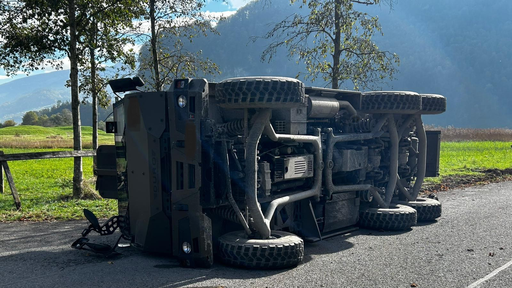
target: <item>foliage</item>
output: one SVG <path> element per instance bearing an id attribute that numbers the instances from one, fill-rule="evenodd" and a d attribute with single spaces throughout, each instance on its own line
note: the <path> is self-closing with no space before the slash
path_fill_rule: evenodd
<path id="1" fill-rule="evenodd" d="M 25 114 L 35 112 L 38 117 L 38 121 L 32 125 L 44 126 L 47 127 L 62 126 L 71 125 L 66 122 L 61 121 L 63 117 L 68 113 L 64 111 L 71 109 L 71 103 L 59 101 L 51 107 L 42 109 L 38 111 L 30 111 Z M 92 117 L 92 108 L 91 103 L 84 101 L 80 107 L 80 111 L 81 121 L 82 125 L 87 126 L 93 126 Z M 99 107 L 98 112 L 99 117 L 100 121 L 105 121 L 111 115 L 112 109 L 112 105 L 107 108 Z"/>
<path id="2" fill-rule="evenodd" d="M 25 0 L 21 1 L 2 1 L 0 8 L 2 15 L 1 23 L 3 28 L 0 32 L 2 39 L 0 49 L 3 52 L 0 57 L 1 63 L 9 76 L 20 71 L 27 73 L 44 68 L 48 65 L 60 70 L 64 64 L 64 56 L 70 56 L 71 37 L 70 33 L 70 8 L 74 9 L 77 25 L 77 35 L 76 44 L 80 44 L 77 48 L 78 59 L 69 59 L 73 61 L 78 61 L 82 64 L 86 63 L 85 51 L 88 46 L 86 40 L 92 20 L 102 16 L 108 18 L 107 24 L 112 24 L 115 20 L 124 23 L 131 22 L 133 6 L 140 1 L 120 0 L 100 1 L 80 0 L 54 1 Z M 116 60 L 116 54 L 124 43 L 110 43 L 102 38 L 102 55 L 110 60 Z M 124 26 L 116 27 L 109 25 L 102 30 L 107 38 L 119 35 Z M 71 8 L 70 3 L 75 3 Z"/>
<path id="3" fill-rule="evenodd" d="M 290 58 L 297 58 L 306 64 L 305 78 L 314 81 L 319 77 L 331 84 L 334 89 L 346 82 L 352 83 L 355 89 L 365 89 L 371 87 L 387 78 L 392 79 L 396 71 L 395 64 L 399 63 L 398 56 L 387 51 L 381 51 L 372 39 L 376 32 L 382 34 L 382 30 L 377 17 L 370 17 L 367 13 L 354 10 L 354 4 L 375 5 L 379 4 L 380 0 L 367 0 L 363 1 L 349 0 L 305 0 L 300 2 L 301 9 L 308 9 L 308 13 L 291 15 L 277 24 L 265 35 L 266 39 L 277 39 L 262 53 L 262 59 L 271 61 L 278 48 L 286 46 Z M 298 72 L 297 77 L 304 73 Z M 298 1 L 291 0 L 292 4 Z"/>
<path id="4" fill-rule="evenodd" d="M 0 28 L 0 64 L 9 76 L 21 71 L 27 73 L 40 69 L 46 65 L 59 69 L 63 67 L 63 57 L 68 56 L 70 63 L 70 72 L 69 85 L 71 89 L 71 94 L 74 150 L 82 150 L 80 123 L 78 69 L 86 63 L 85 51 L 92 47 L 91 41 L 87 41 L 91 31 L 91 26 L 96 23 L 96 19 L 104 20 L 108 27 L 103 30 L 108 39 L 116 38 L 123 27 L 116 26 L 117 22 L 111 22 L 123 19 L 123 23 L 130 22 L 133 18 L 132 9 L 138 1 L 126 0 L 110 0 L 106 1 L 94 0 L 70 0 L 64 1 L 42 0 L 25 0 L 21 1 L 1 1 L 0 6 Z M 80 198 L 82 194 L 81 186 L 82 182 L 82 160 L 78 156 L 74 161 L 73 193 L 76 198 Z M 109 60 L 116 60 L 118 55 L 109 51 L 119 51 L 117 44 L 107 41 L 104 49 Z"/>
<path id="5" fill-rule="evenodd" d="M 32 111 L 28 111 L 30 112 L 25 113 L 25 115 L 23 116 L 21 125 L 37 125 L 39 118 L 36 112 Z"/>
<path id="6" fill-rule="evenodd" d="M 2 125 L 3 128 L 7 127 L 11 127 L 17 125 L 17 123 L 13 120 L 6 120 Z"/>
<path id="7" fill-rule="evenodd" d="M 166 38 L 168 43 L 170 42 L 172 46 L 167 46 L 160 43 L 158 44 L 161 49 L 159 49 L 157 54 L 159 66 L 160 80 L 163 86 L 170 85 L 174 79 L 181 78 L 195 77 L 199 75 L 211 75 L 220 74 L 219 66 L 208 58 L 203 58 L 203 50 L 191 51 L 185 48 L 181 38 L 183 35 L 178 36 L 166 35 L 163 32 L 161 37 Z M 139 65 L 140 63 L 139 69 L 150 72 L 151 78 L 147 79 L 149 75 L 145 74 L 141 74 L 145 80 L 151 87 L 151 89 L 157 89 L 154 79 L 154 69 L 152 69 L 152 57 L 143 55 L 140 59 Z M 144 49 L 152 50 L 147 44 Z"/>
<path id="8" fill-rule="evenodd" d="M 101 107 L 107 107 L 111 104 L 106 89 L 109 80 L 119 78 L 119 73 L 129 74 L 133 74 L 135 67 L 135 52 L 133 48 L 127 48 L 135 45 L 135 39 L 128 31 L 135 29 L 133 20 L 141 17 L 144 12 L 144 1 L 123 0 L 110 3 L 112 5 L 109 9 L 97 10 L 91 18 L 87 30 L 84 34 L 84 40 L 87 44 L 87 49 L 84 49 L 84 56 L 81 60 L 80 71 L 80 91 L 85 96 L 82 101 L 86 101 L 90 97 L 92 98 L 97 97 L 98 103 Z M 117 73 L 111 74 L 105 73 L 106 69 L 105 63 L 116 63 Z"/>
<path id="9" fill-rule="evenodd" d="M 217 19 L 208 18 L 201 11 L 207 1 L 203 0 L 182 0 L 178 1 L 168 0 L 149 0 L 147 9 L 147 13 L 144 18 L 150 21 L 149 42 L 146 47 L 149 53 L 140 57 L 139 73 L 152 90 L 161 91 L 166 84 L 170 84 L 174 78 L 181 77 L 195 77 L 199 71 L 206 74 L 213 74 L 220 73 L 216 64 L 207 58 L 202 58 L 202 51 L 194 52 L 189 51 L 183 46 L 183 41 L 187 41 L 192 42 L 194 38 L 200 35 L 206 36 L 208 32 L 215 32 L 209 21 Z M 173 40 L 173 45 L 163 45 L 160 39 L 171 37 Z M 148 36 L 148 34 L 141 34 L 141 36 Z"/>
<path id="10" fill-rule="evenodd" d="M 48 127 L 61 126 L 68 126 L 72 125 L 72 114 L 70 110 L 70 103 L 68 102 L 64 103 L 60 102 L 56 105 L 55 105 L 50 109 L 43 109 L 50 112 L 45 113 L 41 111 L 38 112 L 34 111 L 28 111 L 23 117 L 23 121 L 22 125 L 35 125 Z M 58 108 L 59 112 L 52 113 L 51 110 L 57 110 Z"/>

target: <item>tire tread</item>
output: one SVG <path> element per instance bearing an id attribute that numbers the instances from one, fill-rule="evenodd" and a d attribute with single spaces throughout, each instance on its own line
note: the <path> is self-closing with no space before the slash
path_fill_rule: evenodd
<path id="1" fill-rule="evenodd" d="M 227 108 L 275 108 L 277 103 L 282 108 L 289 108 L 296 107 L 305 103 L 305 88 L 303 83 L 297 79 L 285 77 L 244 77 L 240 78 L 233 78 L 227 79 L 217 84 L 216 89 L 216 98 L 220 106 Z"/>
<path id="2" fill-rule="evenodd" d="M 233 241 L 237 238 L 246 237 L 244 232 L 237 231 L 226 234 L 219 238 L 220 246 L 220 255 L 222 262 L 228 265 L 254 269 L 275 269 L 293 267 L 297 266 L 302 260 L 304 255 L 304 243 L 302 239 L 290 233 L 279 231 L 273 231 L 272 234 L 277 234 L 287 236 L 275 239 L 268 239 L 268 241 L 258 241 L 267 243 L 254 243 Z"/>
<path id="3" fill-rule="evenodd" d="M 415 92 L 401 91 L 374 91 L 372 92 L 367 92 L 362 94 L 361 99 L 361 111 L 367 113 L 385 113 L 408 114 L 416 113 L 421 110 L 421 96 Z"/>

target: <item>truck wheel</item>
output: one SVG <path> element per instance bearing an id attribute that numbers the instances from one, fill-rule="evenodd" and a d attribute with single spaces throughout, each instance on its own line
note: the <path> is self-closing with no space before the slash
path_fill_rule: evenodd
<path id="1" fill-rule="evenodd" d="M 243 77 L 239 78 L 232 78 L 219 82 L 216 86 L 216 98 L 220 106 L 227 108 L 290 108 L 299 106 L 305 102 L 305 91 L 304 84 L 297 79 L 285 77 Z"/>
<path id="2" fill-rule="evenodd" d="M 447 105 L 445 97 L 441 95 L 431 94 L 421 94 L 422 100 L 422 105 L 421 114 L 440 114 L 446 111 L 446 105 Z"/>
<path id="3" fill-rule="evenodd" d="M 221 259 L 225 264 L 247 268 L 266 269 L 271 269 L 293 267 L 297 266 L 303 260 L 304 250 L 304 243 L 302 239 L 292 233 L 281 231 L 272 231 L 270 239 L 249 239 L 245 231 L 235 231 L 223 235 L 219 237 L 220 249 L 220 255 Z"/>
<path id="4" fill-rule="evenodd" d="M 434 221 L 435 219 L 440 217 L 442 212 L 442 207 L 441 203 L 437 200 L 428 198 L 418 198 L 414 201 L 401 201 L 397 203 L 401 204 L 406 205 L 414 208 L 417 212 L 417 221 L 420 222 Z"/>
<path id="5" fill-rule="evenodd" d="M 361 111 L 365 113 L 381 113 L 404 114 L 413 114 L 419 112 L 421 109 L 421 101 L 422 97 L 418 94 L 414 92 L 400 91 L 376 91 L 372 92 L 367 92 L 362 94 L 361 99 Z"/>
<path id="6" fill-rule="evenodd" d="M 398 204 L 396 205 L 392 205 L 388 208 L 368 208 L 360 212 L 360 216 L 359 225 L 364 228 L 388 230 L 405 230 L 417 224 L 417 214 L 416 210 L 408 206 Z"/>

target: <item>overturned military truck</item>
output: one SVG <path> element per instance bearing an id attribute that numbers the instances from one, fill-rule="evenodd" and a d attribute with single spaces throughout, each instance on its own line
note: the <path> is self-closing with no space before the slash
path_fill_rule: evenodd
<path id="1" fill-rule="evenodd" d="M 202 79 L 179 79 L 165 92 L 147 92 L 131 91 L 114 104 L 114 120 L 106 128 L 115 134 L 115 145 L 99 147 L 96 161 L 97 187 L 103 197 L 118 199 L 120 216 L 111 219 L 101 227 L 90 211 L 85 211 L 92 224 L 75 248 L 86 247 L 86 233 L 93 231 L 108 234 L 120 226 L 124 238 L 144 251 L 165 253 L 175 256 L 186 266 L 210 266 L 215 259 L 231 265 L 253 268 L 278 268 L 295 266 L 301 262 L 304 252 L 304 241 L 316 241 L 361 227 L 388 230 L 406 230 L 420 221 L 431 221 L 441 216 L 441 204 L 435 199 L 418 197 L 424 178 L 438 176 L 440 134 L 436 131 L 424 131 L 421 115 L 445 112 L 446 100 L 443 96 L 410 92 L 356 92 L 304 86 L 299 80 L 280 77 L 247 77 L 228 79 L 215 84 Z M 112 81 L 111 86 L 115 92 L 126 92 L 144 84 L 137 78 Z"/>

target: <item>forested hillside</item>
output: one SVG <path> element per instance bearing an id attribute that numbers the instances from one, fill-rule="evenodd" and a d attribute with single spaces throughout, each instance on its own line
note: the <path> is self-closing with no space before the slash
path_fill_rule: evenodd
<path id="1" fill-rule="evenodd" d="M 396 81 L 390 84 L 391 88 L 444 94 L 448 99 L 448 113 L 426 119 L 431 123 L 446 126 L 485 128 L 492 127 L 512 127 L 512 119 L 509 114 L 512 109 L 512 99 L 509 94 L 512 90 L 512 36 L 512 2 L 504 0 L 490 1 L 471 0 L 457 1 L 432 0 L 428 1 L 411 1 L 399 0 L 391 12 L 384 7 L 369 12 L 379 15 L 385 34 L 379 41 L 382 47 L 395 51 L 400 55 L 402 63 Z"/>
<path id="2" fill-rule="evenodd" d="M 477 0 L 454 1 L 438 0 L 395 0 L 392 9 L 384 4 L 376 7 L 356 6 L 372 15 L 378 15 L 385 36 L 374 39 L 381 49 L 395 52 L 400 56 L 401 64 L 395 80 L 384 85 L 380 89 L 409 90 L 424 93 L 436 93 L 445 95 L 449 101 L 447 113 L 426 118 L 426 123 L 445 126 L 484 128 L 495 127 L 512 128 L 512 119 L 509 115 L 512 108 L 512 97 L 508 96 L 512 88 L 512 18 L 512 2 L 504 0 L 487 1 Z M 202 50 L 203 54 L 217 63 L 222 74 L 214 76 L 205 75 L 212 81 L 218 81 L 229 77 L 259 75 L 273 75 L 294 77 L 300 72 L 305 72 L 304 65 L 287 57 L 286 51 L 281 51 L 268 63 L 261 61 L 261 54 L 271 40 L 260 39 L 278 22 L 294 13 L 305 13 L 295 5 L 290 5 L 288 1 L 272 1 L 263 0 L 250 3 L 216 26 L 220 35 L 201 36 L 185 47 L 192 51 Z M 19 124 L 24 112 L 50 106 L 59 101 L 70 101 L 69 89 L 63 87 L 70 71 L 60 71 L 52 73 L 41 74 L 10 82 L 0 86 L 0 121 L 15 118 Z M 321 82 L 313 83 L 305 81 L 307 85 L 326 86 Z M 352 89 L 352 85 L 346 82 L 345 89 Z M 167 39 L 167 45 L 172 45 L 174 39 Z M 143 49 L 142 55 L 148 52 Z"/>
<path id="3" fill-rule="evenodd" d="M 512 2 L 503 0 L 493 1 L 469 0 L 465 1 L 423 0 L 408 1 L 397 0 L 391 10 L 386 4 L 379 7 L 359 7 L 372 15 L 378 15 L 385 35 L 375 40 L 382 49 L 397 53 L 401 60 L 400 71 L 396 76 L 396 80 L 385 85 L 380 89 L 409 90 L 424 93 L 437 93 L 445 95 L 448 99 L 448 111 L 444 114 L 426 118 L 426 123 L 447 126 L 486 128 L 491 127 L 512 127 L 512 118 L 508 116 L 512 106 L 512 99 L 508 94 L 512 89 L 511 77 L 512 73 L 512 21 L 509 16 L 512 15 Z M 204 57 L 209 57 L 219 65 L 222 75 L 210 78 L 217 80 L 229 77 L 253 75 L 277 75 L 295 77 L 304 66 L 296 63 L 296 59 L 289 59 L 285 51 L 279 52 L 270 64 L 261 62 L 261 53 L 270 42 L 262 39 L 252 42 L 253 37 L 263 36 L 274 24 L 290 14 L 299 11 L 297 5 L 290 6 L 287 1 L 272 1 L 272 7 L 268 1 L 251 2 L 235 14 L 216 26 L 220 35 L 211 35 L 197 39 L 187 47 L 191 50 L 202 49 Z M 325 86 L 324 82 L 308 83 L 308 85 Z M 345 88 L 352 89 L 348 82 Z"/>
<path id="4" fill-rule="evenodd" d="M 69 76 L 69 70 L 45 73 L 19 79 L 0 85 L 0 122 L 10 119 L 14 119 L 16 123 L 21 123 L 21 119 L 24 113 L 31 110 L 38 110 L 44 107 L 49 107 L 60 101 L 66 101 L 70 100 L 70 89 L 65 87 L 66 81 Z"/>
<path id="5" fill-rule="evenodd" d="M 69 117 L 71 117 L 71 103 L 68 101 L 64 102 L 59 102 L 51 107 L 40 110 L 35 113 L 40 117 L 44 115 L 49 119 L 54 115 L 67 114 L 62 112 L 68 110 L 69 114 Z M 80 104 L 80 114 L 81 122 L 82 126 L 92 126 L 92 106 L 90 102 Z M 108 117 L 110 116 L 113 109 L 112 106 L 105 108 L 98 106 L 98 121 L 102 122 L 106 122 Z M 70 124 L 72 119 L 69 119 Z M 62 126 L 60 125 L 54 125 L 57 126 Z"/>

